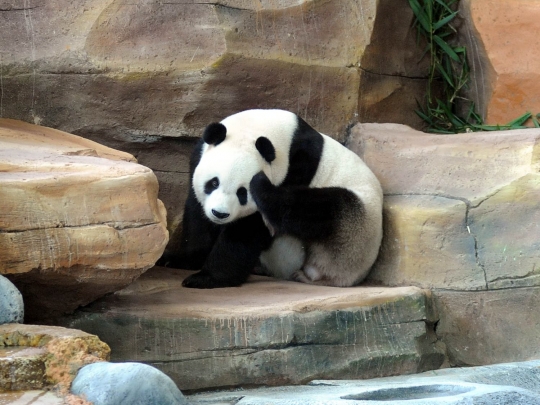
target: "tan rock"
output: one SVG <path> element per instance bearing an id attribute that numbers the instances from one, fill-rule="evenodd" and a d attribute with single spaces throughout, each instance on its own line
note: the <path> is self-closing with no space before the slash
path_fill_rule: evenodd
<path id="1" fill-rule="evenodd" d="M 441 317 L 437 329 L 437 336 L 446 343 L 447 351 L 451 364 L 456 366 L 463 365 L 471 366 L 531 360 L 540 358 L 540 325 L 538 315 L 538 305 L 540 305 L 540 292 L 538 287 L 531 288 L 516 288 L 492 291 L 465 292 L 455 291 L 435 291 L 433 295 Z"/>
<path id="2" fill-rule="evenodd" d="M 425 134 L 401 125 L 359 124 L 353 128 L 349 146 L 363 158 L 380 180 L 385 194 L 385 236 L 381 255 L 370 276 L 374 280 L 389 285 L 417 285 L 422 287 L 467 290 L 501 288 L 512 285 L 538 285 L 540 269 L 535 264 L 540 258 L 538 247 L 539 180 L 540 150 L 540 129 L 466 134 L 450 136 Z"/>
<path id="3" fill-rule="evenodd" d="M 23 293 L 27 318 L 48 316 L 48 311 L 70 311 L 104 294 L 125 286 L 154 264 L 161 254 L 168 239 L 165 223 L 165 208 L 157 198 L 158 182 L 151 170 L 135 163 L 132 156 L 63 132 L 4 119 L 0 121 L 0 207 L 0 273 L 8 276 Z"/>
<path id="4" fill-rule="evenodd" d="M 108 361 L 110 352 L 109 347 L 96 336 L 77 330 L 58 327 L 15 324 L 0 325 L 0 370 L 4 371 L 0 374 L 0 390 L 20 390 L 37 389 L 54 386 L 60 390 L 66 392 L 79 369 L 85 365 L 99 361 Z"/>
<path id="5" fill-rule="evenodd" d="M 510 2 L 503 0 L 467 0 L 461 2 L 461 8 L 466 18 L 466 23 L 462 30 L 462 34 L 468 47 L 471 63 L 473 82 L 470 87 L 473 98 L 482 109 L 487 123 L 494 124 L 503 124 L 529 111 L 535 113 L 540 113 L 540 55 L 533 51 L 540 45 L 540 28 L 538 24 L 540 17 L 540 5 L 536 2 L 528 0 L 517 0 Z"/>

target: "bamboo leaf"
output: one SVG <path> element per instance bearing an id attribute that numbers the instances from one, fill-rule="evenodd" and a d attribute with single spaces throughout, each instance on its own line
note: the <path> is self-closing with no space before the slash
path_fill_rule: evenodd
<path id="1" fill-rule="evenodd" d="M 458 11 L 456 11 L 451 14 L 447 16 L 433 25 L 433 32 L 437 31 L 437 30 L 446 25 L 455 18 L 455 17 L 458 13 Z"/>
<path id="2" fill-rule="evenodd" d="M 429 33 L 430 31 L 431 33 L 431 25 L 429 19 L 429 17 L 424 11 L 421 7 L 418 1 L 419 0 L 409 0 L 409 3 L 417 20 L 425 31 Z"/>
<path id="3" fill-rule="evenodd" d="M 531 119 L 532 114 L 530 112 L 526 112 L 526 113 L 519 117 L 511 121 L 504 126 L 508 126 L 506 127 L 522 126 L 530 117 Z"/>
<path id="4" fill-rule="evenodd" d="M 437 35 L 433 35 L 434 40 L 443 50 L 450 58 L 457 62 L 461 61 L 460 60 L 458 56 L 451 47 L 450 45 L 449 45 L 442 39 Z"/>

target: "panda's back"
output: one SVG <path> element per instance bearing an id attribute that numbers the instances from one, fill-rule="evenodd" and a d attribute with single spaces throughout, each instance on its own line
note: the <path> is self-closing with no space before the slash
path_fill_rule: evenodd
<path id="1" fill-rule="evenodd" d="M 358 155 L 328 136 L 322 134 L 324 140 L 324 144 L 319 166 L 310 186 L 318 188 L 323 187 L 340 187 L 345 188 L 353 192 L 365 203 L 371 203 L 375 206 L 382 204 L 382 191 L 379 181 L 373 173 L 361 159 Z"/>

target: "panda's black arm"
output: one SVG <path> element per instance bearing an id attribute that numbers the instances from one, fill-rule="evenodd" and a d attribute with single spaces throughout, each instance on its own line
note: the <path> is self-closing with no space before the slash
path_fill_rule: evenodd
<path id="1" fill-rule="evenodd" d="M 168 267 L 191 270 L 200 270 L 205 262 L 213 247 L 221 231 L 221 227 L 208 220 L 196 198 L 191 188 L 185 205 L 179 247 L 167 250 L 157 264 Z"/>
<path id="2" fill-rule="evenodd" d="M 188 197 L 185 202 L 180 238 L 174 235 L 170 239 L 174 241 L 179 240 L 175 245 L 169 247 L 156 264 L 168 267 L 192 270 L 200 270 L 212 249 L 219 235 L 221 228 L 208 219 L 196 197 L 192 185 L 192 180 L 194 171 L 200 160 L 202 149 L 204 143 L 202 139 L 196 144 L 191 154 L 190 161 L 190 177 Z"/>
<path id="3" fill-rule="evenodd" d="M 254 176 L 250 184 L 250 190 L 259 210 L 274 228 L 277 233 L 292 235 L 306 241 L 316 242 L 321 241 L 327 241 L 335 235 L 342 225 L 344 219 L 351 218 L 363 213 L 363 206 L 361 202 L 351 191 L 341 187 L 313 188 L 295 185 L 285 186 L 274 186 L 262 171 Z"/>
<path id="4" fill-rule="evenodd" d="M 261 252 L 269 247 L 271 243 L 271 236 L 259 213 L 251 215 L 224 226 L 200 272 L 189 276 L 183 281 L 183 286 L 191 288 L 214 288 L 238 286 L 246 281 L 250 273 L 258 262 Z"/>

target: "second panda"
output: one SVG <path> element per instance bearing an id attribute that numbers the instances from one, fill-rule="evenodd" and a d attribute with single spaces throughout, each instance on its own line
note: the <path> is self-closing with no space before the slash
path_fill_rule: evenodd
<path id="1" fill-rule="evenodd" d="M 382 237 L 382 190 L 377 178 L 357 155 L 333 139 L 316 131 L 294 113 L 281 110 L 248 110 L 228 117 L 219 123 L 209 124 L 193 153 L 190 164 L 191 185 L 185 207 L 180 250 L 168 256 L 170 267 L 201 270 L 184 279 L 183 286 L 195 288 L 212 288 L 234 286 L 244 283 L 254 268 L 258 267 L 264 274 L 311 284 L 346 287 L 357 284 L 365 278 L 377 257 Z"/>

